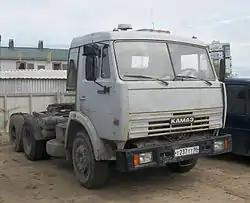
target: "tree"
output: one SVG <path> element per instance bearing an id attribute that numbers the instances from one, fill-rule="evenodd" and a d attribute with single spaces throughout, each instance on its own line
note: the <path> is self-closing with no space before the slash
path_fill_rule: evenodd
<path id="1" fill-rule="evenodd" d="M 232 67 L 230 63 L 230 68 L 226 68 L 225 78 L 230 78 L 235 77 L 238 75 L 232 71 Z M 216 73 L 219 78 L 220 72 L 220 62 L 218 61 L 214 61 L 212 62 L 216 72 Z"/>

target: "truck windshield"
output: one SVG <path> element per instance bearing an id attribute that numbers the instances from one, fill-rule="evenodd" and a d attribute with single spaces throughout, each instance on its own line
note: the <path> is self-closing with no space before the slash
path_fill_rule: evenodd
<path id="1" fill-rule="evenodd" d="M 212 68 L 211 64 L 209 60 L 208 54 L 205 48 L 195 46 L 179 44 L 173 44 L 169 43 L 168 45 L 171 58 L 175 72 L 175 76 L 181 78 L 190 78 L 195 78 L 203 80 L 214 80 L 215 76 L 212 70 Z"/>
<path id="2" fill-rule="evenodd" d="M 178 78 L 190 80 L 195 78 L 203 80 L 213 80 L 215 79 L 206 49 L 205 48 L 188 45 L 184 45 L 180 44 L 158 42 L 152 41 L 117 41 L 114 45 L 115 52 L 118 69 L 120 77 L 124 80 L 153 80 L 153 78 L 157 78 L 163 80 L 172 80 Z M 132 77 L 132 75 L 151 76 L 149 77 Z M 175 77 L 180 76 L 182 77 Z"/>
<path id="3" fill-rule="evenodd" d="M 174 74 L 171 62 L 168 51 L 167 45 L 164 43 L 158 42 L 130 41 L 122 41 L 114 43 L 115 51 L 117 63 L 118 68 L 120 77 L 125 80 L 152 80 L 156 78 L 169 80 L 174 78 Z M 150 79 L 149 77 L 142 77 L 140 78 L 126 77 L 130 75 L 138 75 L 149 76 L 153 77 Z"/>

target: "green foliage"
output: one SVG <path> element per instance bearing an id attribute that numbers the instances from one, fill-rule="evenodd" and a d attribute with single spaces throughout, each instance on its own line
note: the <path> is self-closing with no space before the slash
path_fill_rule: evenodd
<path id="1" fill-rule="evenodd" d="M 226 69 L 225 77 L 227 78 L 231 78 L 236 76 L 236 73 L 233 72 L 231 67 Z M 220 63 L 216 61 L 213 61 L 213 65 L 215 69 L 217 75 L 219 78 L 220 72 Z"/>

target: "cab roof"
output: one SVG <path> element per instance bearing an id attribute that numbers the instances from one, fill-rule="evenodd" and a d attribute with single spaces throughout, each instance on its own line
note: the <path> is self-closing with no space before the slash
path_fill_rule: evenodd
<path id="1" fill-rule="evenodd" d="M 73 39 L 70 46 L 71 48 L 76 47 L 77 47 L 94 42 L 108 41 L 115 40 L 151 40 L 168 41 L 185 43 L 192 44 L 200 46 L 207 46 L 207 45 L 199 40 L 195 39 L 194 40 L 191 36 L 189 40 L 189 38 L 185 38 L 174 36 L 170 34 L 158 32 L 140 31 L 133 30 L 131 31 L 117 31 L 97 32 L 78 37 L 73 38 Z"/>
<path id="2" fill-rule="evenodd" d="M 226 78 L 224 82 L 226 83 L 224 84 L 239 85 L 249 85 L 250 83 L 250 78 Z"/>

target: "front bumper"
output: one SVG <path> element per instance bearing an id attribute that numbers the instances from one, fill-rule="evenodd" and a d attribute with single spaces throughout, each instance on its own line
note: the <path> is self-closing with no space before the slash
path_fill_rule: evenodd
<path id="1" fill-rule="evenodd" d="M 117 170 L 122 172 L 138 170 L 138 169 L 159 166 L 164 166 L 169 163 L 173 163 L 194 158 L 198 156 L 210 156 L 227 153 L 232 151 L 232 138 L 230 134 L 225 134 L 218 136 L 211 136 L 211 137 L 183 140 L 178 142 L 166 143 L 143 148 L 127 149 L 120 150 L 116 152 L 116 160 Z M 180 156 L 180 153 L 177 157 L 175 149 L 187 148 L 187 147 L 191 148 L 195 146 L 199 146 L 199 151 L 195 154 L 191 154 Z M 135 164 L 135 157 L 144 153 L 151 153 L 152 157 L 150 162 L 145 163 L 141 164 L 137 161 Z"/>

